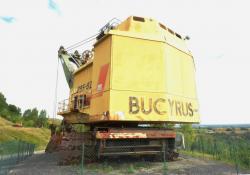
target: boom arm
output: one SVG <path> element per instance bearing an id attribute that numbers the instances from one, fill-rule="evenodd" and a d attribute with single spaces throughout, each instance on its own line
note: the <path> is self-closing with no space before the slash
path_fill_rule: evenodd
<path id="1" fill-rule="evenodd" d="M 61 46 L 58 52 L 58 56 L 60 60 L 63 67 L 64 73 L 68 84 L 70 88 L 72 87 L 73 83 L 73 74 L 75 70 L 79 67 L 80 67 L 80 61 L 76 58 L 74 58 L 69 54 L 67 52 L 63 47 L 64 46 Z M 74 65 L 72 64 L 73 62 L 74 64 Z M 75 65 L 77 66 L 74 66 Z"/>

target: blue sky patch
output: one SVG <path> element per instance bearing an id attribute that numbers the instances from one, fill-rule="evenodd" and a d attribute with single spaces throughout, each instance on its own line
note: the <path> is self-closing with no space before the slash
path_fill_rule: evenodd
<path id="1" fill-rule="evenodd" d="M 16 19 L 14 17 L 10 16 L 0 16 L 0 19 L 5 22 L 8 23 L 13 23 Z"/>
<path id="2" fill-rule="evenodd" d="M 54 0 L 48 0 L 48 8 L 53 11 L 54 11 L 60 15 L 61 13 L 59 6 Z"/>

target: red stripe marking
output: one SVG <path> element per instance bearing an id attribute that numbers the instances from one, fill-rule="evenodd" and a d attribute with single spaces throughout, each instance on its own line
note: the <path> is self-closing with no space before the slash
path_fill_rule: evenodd
<path id="1" fill-rule="evenodd" d="M 100 71 L 99 74 L 99 78 L 97 86 L 100 85 L 102 86 L 101 92 L 102 91 L 104 90 L 106 80 L 109 67 L 109 63 L 107 64 L 106 64 L 102 66 Z"/>

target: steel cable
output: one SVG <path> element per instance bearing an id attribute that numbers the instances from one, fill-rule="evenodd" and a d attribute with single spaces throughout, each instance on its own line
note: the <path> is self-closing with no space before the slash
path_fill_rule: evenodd
<path id="1" fill-rule="evenodd" d="M 95 39 L 97 35 L 99 35 L 100 32 L 98 32 L 98 33 L 89 37 L 85 39 L 70 46 L 66 48 L 66 51 L 68 51 L 80 46 L 89 42 Z"/>
<path id="2" fill-rule="evenodd" d="M 111 25 L 115 25 L 113 24 L 117 25 L 122 21 L 116 18 L 114 18 L 109 21 L 108 22 L 104 27 L 102 27 L 100 31 L 94 35 L 91 36 L 83 40 L 71 45 L 64 50 L 69 51 L 71 50 L 87 43 L 97 38 L 95 37 L 97 36 L 101 33 L 103 28 L 105 28 L 108 24 Z"/>

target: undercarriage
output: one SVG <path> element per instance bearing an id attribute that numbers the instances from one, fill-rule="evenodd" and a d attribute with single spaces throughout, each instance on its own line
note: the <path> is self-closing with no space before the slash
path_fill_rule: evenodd
<path id="1" fill-rule="evenodd" d="M 173 160 L 177 158 L 178 154 L 175 150 L 175 132 L 172 130 L 160 128 L 149 128 L 145 127 L 137 128 L 126 127 L 128 128 L 114 127 L 89 127 L 92 129 L 90 131 L 82 132 L 77 132 L 72 129 L 65 129 L 62 135 L 54 136 L 54 143 L 52 138 L 47 147 L 46 152 L 59 151 L 61 156 L 60 163 L 62 165 L 79 163 L 83 158 L 85 163 L 95 162 L 107 158 L 114 158 L 121 159 L 124 157 L 133 157 L 158 161 L 169 160 Z M 58 144 L 52 149 L 54 150 L 49 149 L 53 144 Z"/>

